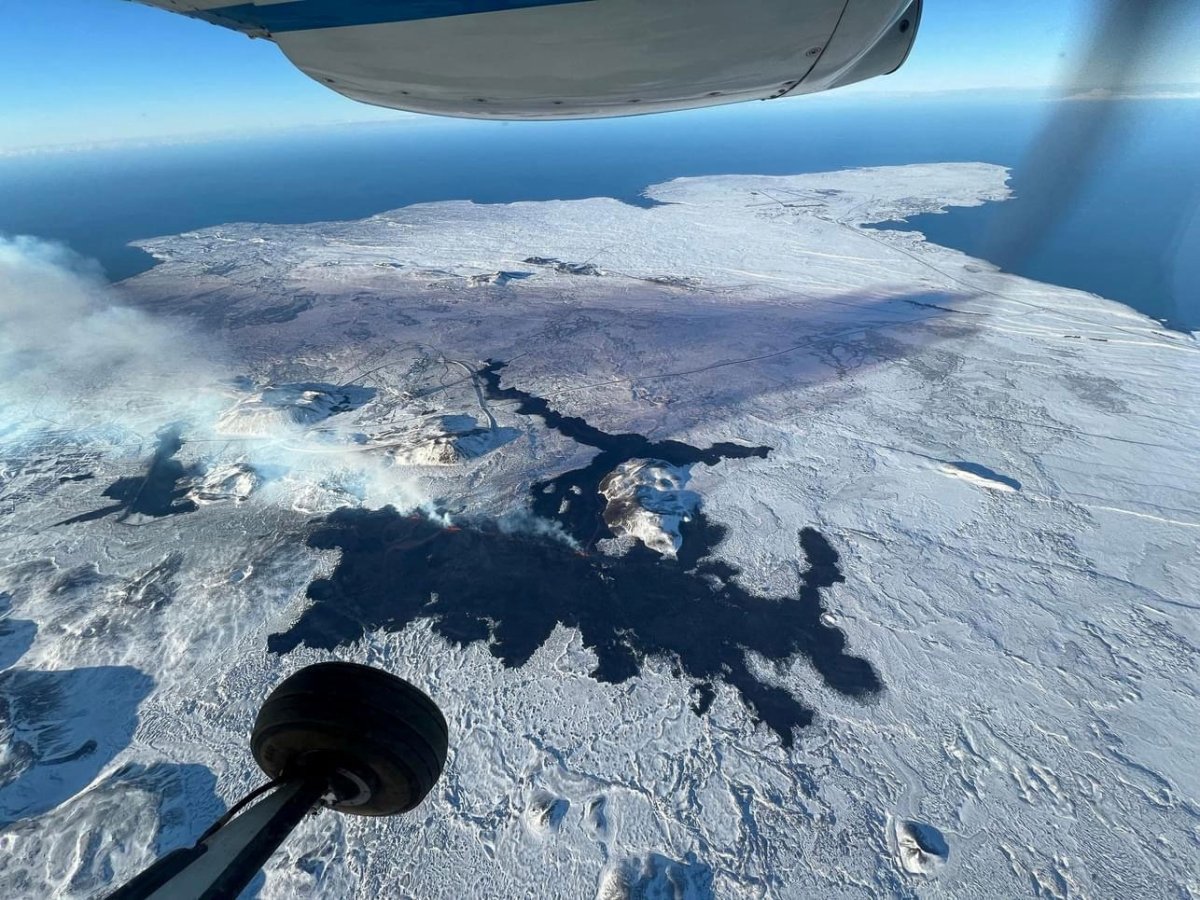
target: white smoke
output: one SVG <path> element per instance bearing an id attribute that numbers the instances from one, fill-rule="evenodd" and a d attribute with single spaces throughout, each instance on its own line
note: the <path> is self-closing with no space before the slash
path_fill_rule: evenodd
<path id="1" fill-rule="evenodd" d="M 221 429 L 222 417 L 246 397 L 246 389 L 234 388 L 235 365 L 217 339 L 178 317 L 156 317 L 122 303 L 119 290 L 106 282 L 98 266 L 60 245 L 31 238 L 0 236 L 0 445 L 49 438 L 86 441 L 98 434 L 128 454 L 145 455 L 147 442 L 162 426 L 178 422 L 194 456 L 204 457 L 205 467 L 214 471 L 233 464 L 282 474 L 287 486 L 282 492 L 308 496 L 316 504 L 418 507 L 423 499 L 413 479 L 378 455 L 297 424 L 276 421 L 268 433 L 242 439 Z"/>
<path id="2" fill-rule="evenodd" d="M 122 303 L 97 266 L 60 245 L 29 238 L 0 236 L 0 406 L 10 430 L 80 430 L 99 427 L 153 428 L 173 419 L 194 417 L 219 400 L 214 388 L 220 369 L 195 351 L 199 343 L 180 326 L 170 326 Z"/>
<path id="3" fill-rule="evenodd" d="M 503 534 L 524 534 L 559 542 L 577 551 L 582 551 L 582 546 L 573 536 L 569 534 L 559 522 L 540 518 L 527 509 L 516 509 L 504 514 L 498 518 L 496 523 Z"/>

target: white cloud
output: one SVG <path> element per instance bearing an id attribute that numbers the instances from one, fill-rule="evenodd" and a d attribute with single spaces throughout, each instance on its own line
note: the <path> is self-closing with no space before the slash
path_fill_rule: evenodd
<path id="1" fill-rule="evenodd" d="M 121 303 L 97 265 L 56 244 L 26 237 L 0 238 L 0 403 L 10 426 L 76 428 L 118 424 L 135 427 L 152 422 L 160 426 L 167 414 L 181 415 L 216 399 L 208 389 L 218 378 L 219 367 L 196 351 L 200 344 L 189 337 L 181 324 L 166 324 Z"/>

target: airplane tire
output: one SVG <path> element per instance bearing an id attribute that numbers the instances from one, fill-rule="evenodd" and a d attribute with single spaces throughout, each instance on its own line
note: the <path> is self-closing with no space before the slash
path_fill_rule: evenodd
<path id="1" fill-rule="evenodd" d="M 338 798 L 331 808 L 347 813 L 381 817 L 406 812 L 418 805 L 435 785 L 445 764 L 449 729 L 434 700 L 409 683 L 380 669 L 343 662 L 328 662 L 309 666 L 294 673 L 274 689 L 262 706 L 252 733 L 251 750 L 260 767 L 273 779 L 328 774 Z"/>

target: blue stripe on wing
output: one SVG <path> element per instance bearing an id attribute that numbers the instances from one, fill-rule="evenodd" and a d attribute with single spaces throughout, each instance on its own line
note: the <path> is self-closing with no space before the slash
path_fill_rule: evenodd
<path id="1" fill-rule="evenodd" d="M 195 11 L 188 14 L 216 24 L 242 31 L 277 33 L 337 27 L 379 24 L 450 17 L 502 11 L 591 2 L 596 0 L 293 0 L 289 2 L 260 5 L 246 3 Z"/>

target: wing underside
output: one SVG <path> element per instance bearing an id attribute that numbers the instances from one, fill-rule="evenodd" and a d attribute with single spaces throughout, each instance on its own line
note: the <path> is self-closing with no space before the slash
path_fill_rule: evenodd
<path id="1" fill-rule="evenodd" d="M 230 5 L 226 0 L 140 0 L 145 3 L 275 42 L 299 69 L 326 86 L 356 100 L 382 106 L 437 114 L 483 118 L 526 119 L 602 117 L 687 108 L 824 90 L 896 69 L 907 55 L 919 20 L 920 0 L 662 0 L 344 0 L 274 0 Z"/>

